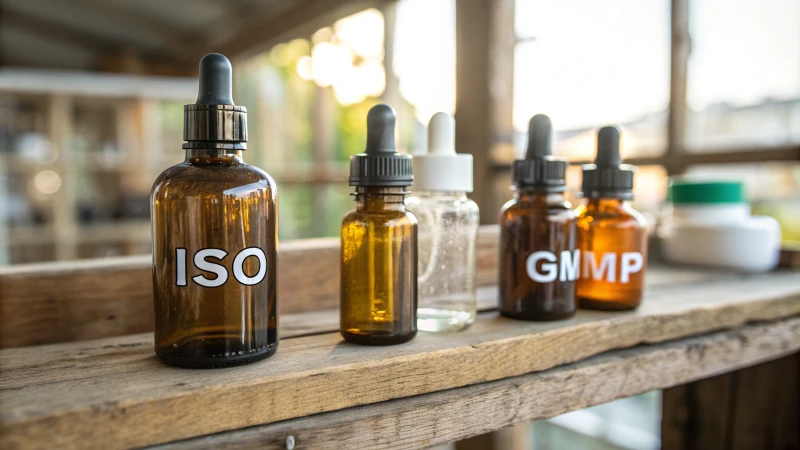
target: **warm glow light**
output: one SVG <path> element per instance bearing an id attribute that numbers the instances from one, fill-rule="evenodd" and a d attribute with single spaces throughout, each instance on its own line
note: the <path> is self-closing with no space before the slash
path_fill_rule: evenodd
<path id="1" fill-rule="evenodd" d="M 311 73 L 313 80 L 321 87 L 327 87 L 342 79 L 348 70 L 352 65 L 352 58 L 344 48 L 326 42 L 322 42 L 313 46 L 311 57 L 312 58 Z"/>
<path id="2" fill-rule="evenodd" d="M 292 60 L 296 60 L 303 56 L 309 55 L 310 44 L 307 40 L 303 39 L 296 39 L 288 43 L 288 55 Z"/>
<path id="3" fill-rule="evenodd" d="M 367 96 L 372 97 L 378 97 L 383 94 L 386 86 L 386 82 L 384 66 L 379 61 L 369 60 L 359 66 L 355 67 L 354 74 L 361 91 Z"/>
<path id="4" fill-rule="evenodd" d="M 333 30 L 329 27 L 325 27 L 316 31 L 312 36 L 312 42 L 315 44 L 322 42 L 330 42 L 333 36 Z"/>
<path id="5" fill-rule="evenodd" d="M 54 170 L 43 170 L 36 174 L 33 181 L 34 187 L 40 192 L 44 194 L 52 194 L 58 191 L 62 185 L 62 181 L 59 175 Z"/>
<path id="6" fill-rule="evenodd" d="M 312 61 L 311 57 L 307 56 L 302 56 L 298 62 L 296 69 L 298 74 L 302 79 L 307 80 L 312 80 Z"/>
<path id="7" fill-rule="evenodd" d="M 384 36 L 384 19 L 381 13 L 375 9 L 369 9 L 344 18 L 338 21 L 334 25 L 334 30 L 339 41 L 349 44 L 357 55 L 366 58 L 381 59 L 383 56 Z"/>

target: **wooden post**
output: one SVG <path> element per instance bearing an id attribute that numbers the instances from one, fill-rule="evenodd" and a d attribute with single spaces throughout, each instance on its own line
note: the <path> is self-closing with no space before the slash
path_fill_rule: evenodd
<path id="1" fill-rule="evenodd" d="M 72 98 L 64 95 L 55 95 L 50 98 L 48 121 L 48 137 L 58 150 L 58 161 L 59 175 L 61 179 L 61 186 L 53 195 L 52 203 L 53 213 L 53 228 L 56 260 L 70 260 L 78 258 L 78 233 L 76 213 L 75 188 L 75 163 L 69 159 L 74 156 L 72 151 L 68 148 L 70 140 Z"/>
<path id="2" fill-rule="evenodd" d="M 492 13 L 495 0 L 457 0 L 456 7 L 456 111 L 455 116 L 457 121 L 456 134 L 456 146 L 460 152 L 472 154 L 474 167 L 474 190 L 472 197 L 478 204 L 481 209 L 481 223 L 495 223 L 497 212 L 491 209 L 490 200 L 492 194 L 491 183 L 491 174 L 488 154 L 492 141 L 492 107 L 490 87 L 491 56 L 490 47 L 492 24 Z"/>
<path id="3" fill-rule="evenodd" d="M 684 171 L 686 166 L 681 157 L 685 150 L 687 103 L 687 68 L 690 49 L 689 22 L 689 13 L 688 0 L 672 0 L 671 11 L 671 54 L 670 77 L 670 94 L 668 120 L 667 147 L 664 164 L 669 175 L 679 174 Z"/>
<path id="4" fill-rule="evenodd" d="M 800 385 L 797 380 L 800 375 L 800 352 L 786 357 L 737 371 L 664 390 L 663 394 L 662 445 L 663 450 L 766 449 L 800 449 Z"/>

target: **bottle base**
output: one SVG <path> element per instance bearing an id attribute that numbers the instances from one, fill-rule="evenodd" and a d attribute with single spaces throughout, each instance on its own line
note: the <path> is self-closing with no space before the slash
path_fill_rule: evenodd
<path id="1" fill-rule="evenodd" d="M 458 331 L 468 328 L 474 321 L 475 315 L 470 312 L 435 308 L 419 308 L 417 314 L 417 328 L 422 331 L 431 332 L 441 332 Z"/>
<path id="2" fill-rule="evenodd" d="M 174 344 L 168 347 L 157 347 L 154 352 L 163 362 L 169 365 L 180 367 L 198 369 L 211 369 L 245 365 L 257 362 L 272 356 L 277 350 L 277 343 L 269 344 L 256 349 L 230 350 L 230 343 L 210 343 L 205 339 L 201 349 L 196 346 Z"/>
<path id="3" fill-rule="evenodd" d="M 553 321 L 569 319 L 575 315 L 575 310 L 567 313 L 555 313 L 549 312 L 547 313 L 538 311 L 536 312 L 510 312 L 500 310 L 500 314 L 505 317 L 517 320 L 533 321 L 540 322 Z"/>
<path id="4" fill-rule="evenodd" d="M 361 345 L 376 346 L 384 346 L 401 344 L 412 340 L 417 334 L 416 330 L 409 334 L 389 333 L 382 331 L 378 331 L 358 330 L 358 332 L 353 332 L 341 329 L 340 333 L 345 340 L 349 342 Z"/>
<path id="5" fill-rule="evenodd" d="M 626 303 L 617 301 L 605 300 L 600 300 L 583 297 L 578 297 L 579 308 L 588 310 L 607 311 L 621 311 L 637 309 L 641 302 L 637 301 L 633 303 Z"/>

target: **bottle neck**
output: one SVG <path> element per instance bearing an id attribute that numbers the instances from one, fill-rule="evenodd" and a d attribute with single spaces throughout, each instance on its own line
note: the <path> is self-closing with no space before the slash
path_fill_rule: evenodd
<path id="1" fill-rule="evenodd" d="M 244 163 L 242 150 L 226 149 L 187 149 L 185 161 L 195 165 L 231 165 Z"/>
<path id="2" fill-rule="evenodd" d="M 371 187 L 357 186 L 355 194 L 356 206 L 357 211 L 366 212 L 399 211 L 405 211 L 404 198 L 408 193 L 405 187 Z"/>
<path id="3" fill-rule="evenodd" d="M 615 198 L 589 198 L 586 204 L 586 209 L 591 210 L 623 210 L 629 208 L 629 205 L 627 200 Z"/>
<path id="4" fill-rule="evenodd" d="M 566 202 L 565 191 L 549 192 L 540 188 L 517 188 L 515 192 L 515 198 L 520 202 L 538 202 L 550 204 L 561 202 Z"/>

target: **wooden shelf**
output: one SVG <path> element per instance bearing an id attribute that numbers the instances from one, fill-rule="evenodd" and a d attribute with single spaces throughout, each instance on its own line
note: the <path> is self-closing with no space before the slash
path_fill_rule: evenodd
<path id="1" fill-rule="evenodd" d="M 546 323 L 521 322 L 498 317 L 494 312 L 481 313 L 476 323 L 463 333 L 437 335 L 424 333 L 406 345 L 378 348 L 346 344 L 333 329 L 336 311 L 291 315 L 283 322 L 306 325 L 293 333 L 284 327 L 279 352 L 266 362 L 232 369 L 205 371 L 178 369 L 162 365 L 152 353 L 152 336 L 147 334 L 43 346 L 6 349 L 0 353 L 1 446 L 30 448 L 92 446 L 124 448 L 158 444 L 288 420 L 303 421 L 299 430 L 324 429 L 328 438 L 339 426 L 351 430 L 330 448 L 344 448 L 369 437 L 363 426 L 368 416 L 345 409 L 391 401 L 371 408 L 379 414 L 368 419 L 385 428 L 403 416 L 410 427 L 422 426 L 422 433 L 431 433 L 430 414 L 418 418 L 410 412 L 421 410 L 427 402 L 435 402 L 444 440 L 480 433 L 484 428 L 464 427 L 459 418 L 464 407 L 490 401 L 520 412 L 492 419 L 507 424 L 552 415 L 620 397 L 667 386 L 788 354 L 800 349 L 800 293 L 800 273 L 788 272 L 746 277 L 714 272 L 694 272 L 701 276 L 687 283 L 685 273 L 657 269 L 646 300 L 637 311 L 622 313 L 581 312 L 571 320 Z M 293 421 L 236 433 L 274 438 L 278 430 L 293 430 Z M 316 421 L 308 415 L 338 411 L 338 420 Z M 404 441 L 388 439 L 386 448 L 404 448 Z M 470 386 L 468 398 L 447 390 Z M 687 340 L 680 340 L 727 329 L 735 330 Z M 204 439 L 238 439 L 238 434 Z M 413 431 L 398 427 L 401 437 Z M 564 366 L 538 375 L 524 375 Z"/>
<path id="2" fill-rule="evenodd" d="M 463 333 L 422 334 L 407 344 L 390 347 L 363 347 L 345 343 L 338 334 L 338 239 L 319 239 L 281 244 L 278 276 L 281 344 L 275 357 L 246 367 L 204 371 L 166 367 L 152 352 L 151 260 L 148 256 L 0 268 L 0 405 L 0 448 L 124 448 L 159 445 L 169 448 L 285 448 L 285 438 L 291 434 L 301 448 L 416 448 L 442 444 L 525 421 L 543 418 L 654 389 L 661 389 L 800 351 L 800 272 L 782 271 L 757 276 L 653 265 L 648 269 L 646 299 L 637 311 L 615 313 L 581 311 L 571 320 L 542 323 L 514 321 L 496 314 L 497 227 L 483 227 L 478 242 L 479 317 L 475 324 Z"/>

